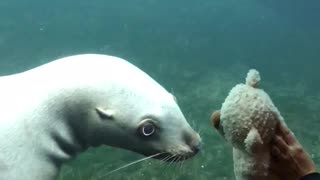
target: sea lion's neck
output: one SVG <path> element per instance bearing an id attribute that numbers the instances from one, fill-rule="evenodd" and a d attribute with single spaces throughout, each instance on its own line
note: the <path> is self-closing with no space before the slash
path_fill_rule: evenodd
<path id="1" fill-rule="evenodd" d="M 71 159 L 78 153 L 82 152 L 91 146 L 90 141 L 88 138 L 89 130 L 88 121 L 94 107 L 92 103 L 92 99 L 94 96 L 86 86 L 80 83 L 76 85 L 72 84 L 68 79 L 64 81 L 59 79 L 60 80 L 46 86 L 46 89 L 43 94 L 39 92 L 36 94 L 48 97 L 41 97 L 38 99 L 44 99 L 41 105 L 37 105 L 41 114 L 50 116 L 44 120 L 48 127 L 51 127 L 46 131 L 53 145 L 54 143 L 56 149 L 51 151 L 49 155 L 58 163 L 62 163 Z"/>
<path id="2" fill-rule="evenodd" d="M 75 157 L 78 153 L 82 152 L 88 148 L 87 141 L 82 137 L 85 133 L 81 134 L 81 130 L 76 127 L 72 126 L 73 122 L 70 122 L 69 119 L 63 117 L 60 119 L 54 119 L 53 122 L 49 121 L 47 123 L 52 125 L 50 130 L 47 135 L 48 137 L 48 143 L 41 144 L 43 149 L 47 152 L 46 156 L 50 157 L 50 158 L 57 166 L 61 166 L 65 162 Z"/>
<path id="3" fill-rule="evenodd" d="M 81 152 L 85 151 L 90 145 L 87 138 L 88 130 L 87 123 L 88 117 L 90 112 L 88 111 L 90 104 L 80 99 L 85 98 L 80 96 L 76 90 L 68 89 L 64 89 L 65 93 L 62 94 L 59 89 L 51 95 L 54 95 L 49 100 L 45 101 L 42 107 L 43 114 L 48 114 L 50 117 L 46 119 L 44 123 L 50 128 L 47 130 L 45 135 L 48 136 L 48 143 L 42 143 L 43 149 L 47 151 L 47 155 L 57 166 L 61 166 L 65 162 L 71 159 Z M 57 96 L 54 94 L 57 93 Z"/>
<path id="4" fill-rule="evenodd" d="M 87 125 L 86 118 L 88 110 L 86 109 L 89 104 L 82 100 L 77 90 L 69 87 L 65 87 L 64 84 L 58 87 L 58 82 L 52 82 L 44 84 L 42 81 L 35 78 L 31 79 L 17 76 L 3 77 L 0 80 L 3 87 L 0 91 L 0 100 L 1 98 L 0 108 L 5 108 L 6 110 L 2 112 L 2 118 L 0 121 L 0 168 L 0 179 L 6 179 L 29 180 L 36 179 L 49 180 L 54 179 L 63 163 L 71 159 L 78 153 L 86 150 L 89 146 L 86 139 L 87 131 Z M 84 103 L 80 107 L 78 103 Z M 1 169 L 8 169 L 6 172 Z M 15 174 L 10 172 L 20 172 Z"/>
<path id="5" fill-rule="evenodd" d="M 18 108 L 21 108 L 25 118 L 15 118 L 25 122 L 19 124 L 28 124 L 34 131 L 38 131 L 37 135 L 43 137 L 39 139 L 33 138 L 43 142 L 38 143 L 40 147 L 36 147 L 42 150 L 56 165 L 60 165 L 74 157 L 77 153 L 85 151 L 90 146 L 98 146 L 100 142 L 91 142 L 93 132 L 90 132 L 90 122 L 88 122 L 95 111 L 96 101 L 95 96 L 97 92 L 93 85 L 97 85 L 94 78 L 88 78 L 82 73 L 78 72 L 68 76 L 64 77 L 58 73 L 56 76 L 51 75 L 43 77 L 42 74 L 46 74 L 45 68 L 38 68 L 38 69 L 11 76 L 14 86 L 7 89 L 15 89 L 20 96 L 15 98 L 23 100 Z M 21 88 L 25 93 L 21 95 Z M 30 107 L 26 110 L 22 108 Z M 23 126 L 21 131 L 25 131 Z"/>

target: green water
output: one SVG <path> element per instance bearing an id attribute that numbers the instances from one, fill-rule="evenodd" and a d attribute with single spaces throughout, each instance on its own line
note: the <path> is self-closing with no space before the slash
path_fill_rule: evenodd
<path id="1" fill-rule="evenodd" d="M 319 128 L 320 124 L 320 83 L 319 79 L 320 59 L 320 4 L 318 0 L 301 1 L 297 0 L 192 0 L 112 0 L 94 0 L 90 1 L 76 0 L 0 0 L 0 75 L 19 72 L 63 56 L 82 53 L 100 53 L 114 55 L 125 58 L 148 73 L 176 96 L 183 112 L 195 129 L 200 131 L 205 144 L 202 152 L 196 157 L 181 164 L 167 164 L 152 159 L 106 176 L 106 179 L 131 179 L 154 180 L 173 179 L 230 180 L 234 179 L 230 144 L 226 144 L 210 126 L 209 118 L 213 110 L 219 109 L 228 92 L 234 85 L 243 81 L 249 68 L 258 68 L 262 77 L 262 86 L 270 95 L 291 129 L 312 156 L 315 162 L 320 166 Z M 123 150 L 107 147 L 91 149 L 64 166 L 58 180 L 94 180 L 101 175 L 132 161 L 142 158 L 142 156 Z"/>

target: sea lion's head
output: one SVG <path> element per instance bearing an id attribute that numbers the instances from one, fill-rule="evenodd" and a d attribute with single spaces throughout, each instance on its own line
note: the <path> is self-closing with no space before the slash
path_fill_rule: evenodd
<path id="1" fill-rule="evenodd" d="M 98 146 L 102 144 L 129 150 L 148 156 L 161 153 L 153 158 L 171 161 L 176 161 L 188 159 L 198 153 L 201 147 L 201 139 L 198 133 L 193 130 L 184 116 L 173 95 L 167 91 L 160 85 L 146 74 L 136 69 L 132 70 L 132 65 L 129 69 L 122 65 L 122 72 L 114 72 L 113 77 L 102 78 L 94 82 L 91 80 L 88 85 L 89 87 L 84 94 L 90 94 L 87 99 L 89 106 L 88 128 L 86 137 L 89 144 L 93 146 Z"/>
<path id="2" fill-rule="evenodd" d="M 201 147 L 201 139 L 198 133 L 193 130 L 188 123 L 177 104 L 174 97 L 169 93 L 165 96 L 154 98 L 146 98 L 147 94 L 135 100 L 123 99 L 123 101 L 120 109 L 114 109 L 114 110 L 101 107 L 97 107 L 95 110 L 103 125 L 95 129 L 95 135 L 99 135 L 94 139 L 107 140 L 101 144 L 106 144 L 111 146 L 118 147 L 129 150 L 148 156 L 159 154 L 153 158 L 155 158 L 167 161 L 179 161 L 187 159 L 197 154 Z"/>

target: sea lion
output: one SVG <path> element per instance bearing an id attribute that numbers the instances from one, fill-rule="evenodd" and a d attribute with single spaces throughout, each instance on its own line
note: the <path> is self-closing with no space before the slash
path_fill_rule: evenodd
<path id="1" fill-rule="evenodd" d="M 154 158 L 162 159 L 170 154 L 180 158 L 170 158 L 177 160 L 183 160 L 192 157 L 200 150 L 201 138 L 189 125 L 173 96 L 152 78 L 137 67 L 122 58 L 112 56 L 95 54 L 81 54 L 62 58 L 21 73 L 0 77 L 0 107 L 1 111 L 0 126 L 0 179 L 13 180 L 55 180 L 62 164 L 89 147 L 104 145 L 122 148 L 147 156 L 162 153 Z"/>

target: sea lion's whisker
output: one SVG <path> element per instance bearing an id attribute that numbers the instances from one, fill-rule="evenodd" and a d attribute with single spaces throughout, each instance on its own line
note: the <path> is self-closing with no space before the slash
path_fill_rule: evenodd
<path id="1" fill-rule="evenodd" d="M 179 158 L 182 156 L 176 156 L 172 162 L 172 164 L 173 164 L 179 161 Z M 174 166 L 174 168 L 177 168 L 177 166 Z"/>
<path id="2" fill-rule="evenodd" d="M 170 163 L 173 164 L 174 164 L 177 158 L 178 157 L 174 157 Z"/>
<path id="3" fill-rule="evenodd" d="M 181 162 L 180 161 L 182 157 L 183 156 L 178 156 L 177 160 L 176 158 L 176 163 L 180 164 Z M 175 166 L 177 170 L 178 167 L 179 166 Z"/>
<path id="4" fill-rule="evenodd" d="M 201 135 L 203 128 L 202 126 L 199 126 L 198 133 L 200 135 L 201 137 Z"/>
<path id="5" fill-rule="evenodd" d="M 192 126 L 191 124 L 191 127 L 195 128 L 196 126 L 195 120 L 193 118 L 191 121 Z"/>
<path id="6" fill-rule="evenodd" d="M 178 154 L 176 154 L 172 155 L 172 157 L 170 159 L 172 158 L 174 159 L 170 160 L 170 164 L 173 163 L 174 160 Z M 169 160 L 169 159 L 168 159 L 168 160 Z"/>
<path id="7" fill-rule="evenodd" d="M 167 157 L 163 159 L 162 163 L 164 163 L 168 161 L 170 161 L 168 160 L 172 158 L 176 155 L 168 155 Z"/>
<path id="8" fill-rule="evenodd" d="M 184 156 L 182 156 L 182 160 L 180 161 L 179 168 L 181 171 L 182 167 L 182 166 L 184 162 L 186 159 L 186 157 Z"/>
<path id="9" fill-rule="evenodd" d="M 98 179 L 102 178 L 110 174 L 122 169 L 135 164 L 149 159 L 160 155 L 164 153 L 159 153 L 149 156 L 143 158 L 132 162 L 122 166 L 109 172 L 102 175 L 98 177 Z"/>
<path id="10" fill-rule="evenodd" d="M 178 154 L 175 154 L 171 157 L 174 158 L 169 164 L 168 167 L 172 164 L 173 164 L 173 163 L 175 159 Z"/>
<path id="11" fill-rule="evenodd" d="M 175 155 L 171 155 L 170 158 L 166 159 L 166 161 L 163 161 L 163 164 L 167 165 L 164 167 L 168 168 L 172 162 L 168 163 L 168 162 L 172 157 L 173 159 Z"/>
<path id="12" fill-rule="evenodd" d="M 165 157 L 161 163 L 161 165 L 164 165 L 164 172 L 168 172 L 167 169 L 169 166 L 168 160 L 169 161 L 172 157 L 173 159 L 174 155 L 170 154 L 166 157 Z"/>
<path id="13" fill-rule="evenodd" d="M 168 160 L 174 157 L 174 155 L 169 155 L 168 157 L 170 158 L 166 158 L 165 161 L 161 162 L 166 165 L 165 168 L 165 172 L 169 166 L 170 165 L 166 162 L 170 161 Z"/>
<path id="14" fill-rule="evenodd" d="M 169 155 L 167 156 L 161 160 L 161 164 L 163 164 L 169 159 L 173 156 L 171 155 Z"/>
<path id="15" fill-rule="evenodd" d="M 176 164 L 177 160 L 179 157 L 180 156 L 176 156 L 172 161 L 171 163 L 174 164 Z M 177 165 L 176 167 L 175 165 L 171 168 L 174 169 L 175 172 L 177 167 Z"/>
<path id="16" fill-rule="evenodd" d="M 182 157 L 183 156 L 179 156 L 177 160 L 178 163 Z"/>

